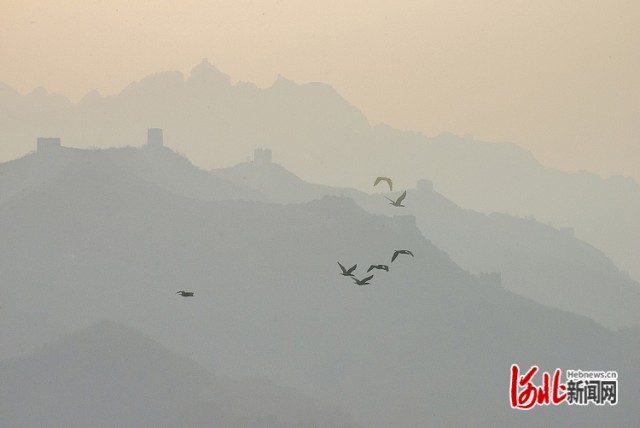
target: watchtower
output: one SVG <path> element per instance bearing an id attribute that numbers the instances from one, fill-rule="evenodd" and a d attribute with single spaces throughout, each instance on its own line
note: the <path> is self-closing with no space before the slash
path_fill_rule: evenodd
<path id="1" fill-rule="evenodd" d="M 418 180 L 416 184 L 416 188 L 420 191 L 430 192 L 433 191 L 433 183 L 431 180 L 425 179 L 420 179 L 422 180 Z"/>
<path id="2" fill-rule="evenodd" d="M 270 149 L 265 149 L 259 148 L 254 150 L 254 162 L 260 164 L 264 164 L 271 163 L 272 161 L 272 153 Z"/>
<path id="3" fill-rule="evenodd" d="M 149 128 L 147 136 L 147 146 L 152 147 L 163 147 L 163 130 L 160 128 Z"/>
<path id="4" fill-rule="evenodd" d="M 48 153 L 61 148 L 61 142 L 60 138 L 56 137 L 38 137 L 37 140 L 37 153 Z"/>

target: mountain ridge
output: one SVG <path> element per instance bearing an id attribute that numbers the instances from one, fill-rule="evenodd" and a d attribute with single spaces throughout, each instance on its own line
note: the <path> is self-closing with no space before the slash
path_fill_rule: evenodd
<path id="1" fill-rule="evenodd" d="M 0 223 L 13 225 L 0 231 L 0 264 L 3 307 L 2 351 L 20 354 L 40 344 L 108 317 L 139 331 L 168 348 L 186 356 L 215 373 L 238 378 L 258 371 L 282 385 L 322 400 L 339 400 L 365 427 L 422 426 L 426 423 L 465 426 L 481 420 L 490 425 L 529 426 L 575 422 L 593 426 L 604 423 L 627 425 L 638 418 L 637 408 L 622 400 L 615 408 L 553 408 L 553 412 L 515 413 L 508 405 L 509 366 L 516 361 L 523 366 L 537 364 L 544 370 L 580 368 L 614 368 L 624 374 L 626 395 L 633 397 L 640 383 L 637 363 L 631 358 L 638 350 L 632 334 L 610 331 L 587 318 L 541 305 L 499 287 L 482 283 L 419 233 L 415 217 L 370 214 L 348 198 L 336 196 L 287 205 L 246 200 L 202 200 L 176 195 L 133 174 L 121 174 L 121 168 L 103 156 L 99 164 L 70 169 L 68 174 L 0 204 Z M 371 286 L 359 287 L 340 275 L 337 261 L 359 263 L 358 275 L 370 263 L 388 262 L 394 249 L 410 248 L 416 256 L 396 259 L 388 272 L 376 273 Z M 195 297 L 186 299 L 174 294 L 179 288 L 195 291 Z"/>
<path id="2" fill-rule="evenodd" d="M 281 79 L 265 89 L 239 82 L 232 84 L 226 75 L 206 62 L 195 67 L 206 77 L 196 82 L 176 72 L 150 79 L 166 79 L 167 84 L 152 85 L 144 96 L 130 96 L 126 93 L 100 98 L 96 93 L 91 103 L 78 104 L 58 103 L 52 95 L 44 107 L 31 105 L 26 97 L 1 96 L 0 147 L 12 147 L 14 157 L 28 150 L 36 138 L 44 135 L 59 136 L 70 146 L 85 147 L 89 143 L 98 147 L 111 147 L 116 142 L 123 146 L 137 146 L 143 138 L 140 127 L 162 127 L 174 146 L 205 169 L 227 167 L 237 163 L 258 146 L 272 148 L 282 163 L 290 166 L 292 172 L 308 181 L 365 190 L 369 188 L 369 177 L 384 174 L 393 175 L 398 186 L 408 188 L 421 179 L 431 179 L 442 193 L 464 207 L 486 213 L 507 212 L 522 216 L 534 216 L 544 222 L 551 222 L 562 227 L 573 227 L 577 236 L 602 249 L 637 281 L 640 276 L 640 186 L 631 179 L 604 179 L 590 174 L 561 172 L 541 165 L 530 153 L 511 144 L 482 143 L 469 136 L 457 137 L 446 135 L 426 137 L 418 133 L 398 131 L 383 125 L 371 126 L 361 112 L 326 84 L 299 84 Z"/>
<path id="3" fill-rule="evenodd" d="M 640 285 L 629 278 L 600 250 L 574 237 L 572 230 L 564 230 L 540 223 L 531 218 L 523 219 L 499 213 L 485 214 L 462 208 L 433 189 L 433 183 L 426 181 L 418 182 L 417 189 L 408 189 L 407 207 L 402 209 L 402 213 L 414 215 L 421 232 L 447 253 L 462 267 L 476 274 L 498 273 L 502 286 L 546 305 L 590 316 L 611 329 L 640 323 Z M 245 162 L 230 168 L 213 170 L 212 173 L 255 188 L 277 202 L 286 203 L 308 201 L 328 195 L 348 196 L 369 212 L 388 215 L 396 214 L 399 210 L 387 206 L 381 195 L 393 197 L 393 193 L 366 194 L 355 190 L 307 183 L 276 163 Z"/>

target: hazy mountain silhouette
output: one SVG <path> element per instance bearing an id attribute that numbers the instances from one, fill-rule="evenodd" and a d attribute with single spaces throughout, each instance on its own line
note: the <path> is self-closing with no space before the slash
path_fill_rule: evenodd
<path id="1" fill-rule="evenodd" d="M 31 187 L 47 183 L 68 169 L 80 165 L 90 165 L 101 162 L 108 162 L 151 183 L 156 184 L 173 193 L 184 196 L 207 200 L 220 199 L 237 199 L 266 200 L 263 195 L 252 189 L 212 175 L 192 165 L 189 160 L 165 147 L 153 147 L 145 146 L 141 148 L 121 148 L 105 150 L 84 150 L 62 147 L 51 152 L 31 154 L 10 162 L 0 164 L 0 172 L 2 179 L 0 183 L 0 202 Z"/>
<path id="2" fill-rule="evenodd" d="M 280 76 L 270 88 L 261 89 L 249 83 L 230 83 L 229 77 L 205 60 L 186 79 L 180 72 L 161 72 L 133 83 L 116 96 L 102 97 L 94 91 L 77 104 L 70 103 L 63 97 L 38 89 L 22 98 L 4 85 L 0 91 L 0 144 L 23 142 L 15 157 L 28 150 L 38 136 L 61 136 L 68 146 L 82 147 L 89 144 L 109 148 L 115 144 L 138 146 L 144 137 L 144 126 L 162 126 L 180 151 L 188 153 L 202 167 L 226 167 L 235 164 L 256 147 L 271 147 L 278 155 L 278 159 L 297 175 L 313 182 L 369 190 L 371 178 L 383 173 L 393 175 L 398 188 L 408 188 L 421 178 L 431 178 L 441 192 L 464 207 L 486 212 L 507 212 L 522 216 L 534 216 L 545 223 L 550 221 L 561 227 L 573 227 L 577 236 L 606 252 L 622 268 L 640 279 L 640 186 L 633 180 L 621 177 L 602 178 L 585 172 L 570 174 L 542 167 L 531 154 L 511 144 L 491 144 L 447 134 L 429 138 L 414 132 L 399 131 L 385 125 L 370 126 L 365 117 L 328 85 L 317 83 L 299 85 Z"/>
<path id="3" fill-rule="evenodd" d="M 3 427 L 36 426 L 59 427 L 197 427 L 207 426 L 228 427 L 315 427 L 356 426 L 343 409 L 319 406 L 308 398 L 290 389 L 279 387 L 263 377 L 253 377 L 237 381 L 213 376 L 199 365 L 118 323 L 102 321 L 82 331 L 48 344 L 33 354 L 22 358 L 0 361 L 0 371 L 3 381 L 0 385 L 0 422 Z"/>
<path id="4" fill-rule="evenodd" d="M 418 226 L 424 235 L 453 258 L 460 266 L 476 274 L 500 273 L 502 285 L 510 290 L 546 305 L 588 316 L 608 327 L 613 328 L 640 323 L 640 285 L 621 272 L 607 256 L 592 246 L 574 237 L 570 230 L 565 231 L 528 219 L 522 219 L 502 214 L 487 215 L 460 207 L 437 192 L 427 179 L 418 183 L 418 188 L 408 191 L 409 202 L 403 213 L 415 215 Z M 350 189 L 311 184 L 299 178 L 278 164 L 252 161 L 242 163 L 230 168 L 212 170 L 213 174 L 256 189 L 272 200 L 283 203 L 310 201 L 328 195 L 349 196 L 369 212 L 388 215 L 396 215 L 396 210 L 388 205 L 380 194 L 372 195 Z M 492 282 L 501 280 L 484 274 L 483 279 Z"/>
<path id="5" fill-rule="evenodd" d="M 278 163 L 272 162 L 261 162 L 253 160 L 240 163 L 232 167 L 216 169 L 210 172 L 214 175 L 256 190 L 267 197 L 270 201 L 282 203 L 291 203 L 308 202 L 328 195 L 349 197 L 357 200 L 368 197 L 366 193 L 354 189 L 342 187 L 335 187 L 318 184 L 312 184 L 298 177 Z"/>
<path id="6" fill-rule="evenodd" d="M 611 259 L 599 250 L 575 237 L 572 230 L 559 230 L 552 226 L 540 223 L 531 218 L 523 219 L 496 213 L 487 215 L 459 208 L 439 194 L 426 187 L 410 191 L 411 205 L 410 212 L 416 215 L 420 229 L 436 245 L 448 253 L 457 263 L 475 273 L 499 272 L 504 285 L 514 292 L 550 306 L 585 315 L 611 328 L 640 323 L 640 284 L 630 278 L 626 272 L 620 272 Z"/>
<path id="7" fill-rule="evenodd" d="M 491 144 L 447 134 L 429 138 L 417 133 L 399 131 L 385 125 L 370 126 L 363 114 L 336 93 L 330 86 L 321 83 L 297 84 L 280 76 L 270 88 L 261 89 L 250 83 L 231 83 L 228 76 L 204 59 L 186 79 L 180 72 L 160 72 L 133 83 L 116 96 L 103 97 L 93 91 L 75 105 L 62 96 L 48 93 L 40 88 L 22 97 L 4 84 L 0 89 L 0 147 L 14 147 L 22 141 L 22 149 L 13 153 L 15 158 L 28 150 L 37 137 L 49 135 L 62 137 L 68 146 L 83 147 L 90 143 L 99 147 L 138 145 L 144 140 L 143 126 L 162 126 L 179 151 L 187 153 L 199 165 L 205 167 L 227 167 L 241 160 L 256 147 L 271 147 L 278 155 L 278 160 L 288 166 L 297 175 L 313 182 L 369 190 L 371 178 L 383 173 L 393 175 L 398 187 L 411 187 L 418 179 L 431 178 L 440 191 L 464 207 L 487 213 L 506 212 L 521 216 L 534 216 L 545 223 L 550 221 L 561 227 L 573 227 L 577 236 L 602 250 L 637 280 L 640 275 L 640 186 L 631 179 L 620 177 L 603 178 L 584 172 L 570 174 L 542 167 L 530 153 L 511 144 Z"/>
<path id="8" fill-rule="evenodd" d="M 42 344 L 106 318 L 133 327 L 175 352 L 185 355 L 218 375 L 237 377 L 259 372 L 279 383 L 316 398 L 340 403 L 362 424 L 370 427 L 459 426 L 609 425 L 633 426 L 640 416 L 632 398 L 640 394 L 640 371 L 635 356 L 640 350 L 637 330 L 610 331 L 583 317 L 546 307 L 496 286 L 488 285 L 462 269 L 419 233 L 414 217 L 373 215 L 345 197 L 328 197 L 306 203 L 285 205 L 244 200 L 201 200 L 172 193 L 116 164 L 105 152 L 87 150 L 85 161 L 69 164 L 52 179 L 26 188 L 0 203 L 0 232 L 0 261 L 3 327 L 0 331 L 3 357 L 26 355 Z M 556 407 L 524 413 L 511 410 L 508 403 L 509 367 L 513 362 L 526 366 L 538 363 L 543 370 L 566 369 L 619 370 L 621 399 L 616 407 Z M 337 259 L 367 265 L 387 260 L 397 248 L 410 248 L 416 257 L 397 259 L 389 273 L 376 276 L 369 287 L 358 287 L 337 273 Z M 174 293 L 181 288 L 196 291 L 194 298 L 184 299 Z M 131 382 L 144 385 L 144 381 L 133 376 Z"/>

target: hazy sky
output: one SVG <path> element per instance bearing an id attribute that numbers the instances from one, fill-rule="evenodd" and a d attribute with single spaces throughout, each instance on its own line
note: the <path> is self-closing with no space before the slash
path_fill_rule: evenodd
<path id="1" fill-rule="evenodd" d="M 93 88 L 105 95 L 117 93 L 130 83 L 160 70 L 178 70 L 188 73 L 204 56 L 234 80 L 251 81 L 269 87 L 279 73 L 296 82 L 326 81 L 365 113 L 372 123 L 386 122 L 398 128 L 419 130 L 430 136 L 446 131 L 492 141 L 511 141 L 532 151 L 543 163 L 569 170 L 586 169 L 605 174 L 640 175 L 640 1 L 482 0 L 357 1 L 353 0 L 296 1 L 196 0 L 0 0 L 0 80 L 24 94 L 39 86 L 77 100 Z"/>

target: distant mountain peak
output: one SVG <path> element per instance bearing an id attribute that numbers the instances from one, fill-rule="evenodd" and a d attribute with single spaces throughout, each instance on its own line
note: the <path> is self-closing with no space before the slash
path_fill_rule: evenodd
<path id="1" fill-rule="evenodd" d="M 230 85 L 230 77 L 221 71 L 215 66 L 209 62 L 208 58 L 203 58 L 201 62 L 192 69 L 189 80 L 190 83 L 201 84 L 219 84 Z"/>
<path id="2" fill-rule="evenodd" d="M 103 98 L 99 91 L 95 89 L 88 92 L 83 96 L 79 102 L 79 104 L 90 104 L 100 100 Z"/>
<path id="3" fill-rule="evenodd" d="M 12 87 L 4 83 L 0 82 L 0 95 L 3 96 L 11 97 L 15 99 L 20 97 L 20 93 L 17 91 Z"/>
<path id="4" fill-rule="evenodd" d="M 26 96 L 31 97 L 37 97 L 45 95 L 49 95 L 48 91 L 43 87 L 41 86 L 39 86 L 27 94 Z"/>
<path id="5" fill-rule="evenodd" d="M 26 95 L 25 98 L 37 105 L 41 106 L 45 105 L 49 107 L 57 107 L 69 105 L 71 104 L 69 100 L 64 95 L 48 92 L 45 88 L 40 86 L 35 89 Z"/>
<path id="6" fill-rule="evenodd" d="M 280 74 L 278 74 L 273 84 L 272 83 L 272 88 L 285 87 L 291 87 L 298 86 L 295 82 L 287 78 Z"/>

